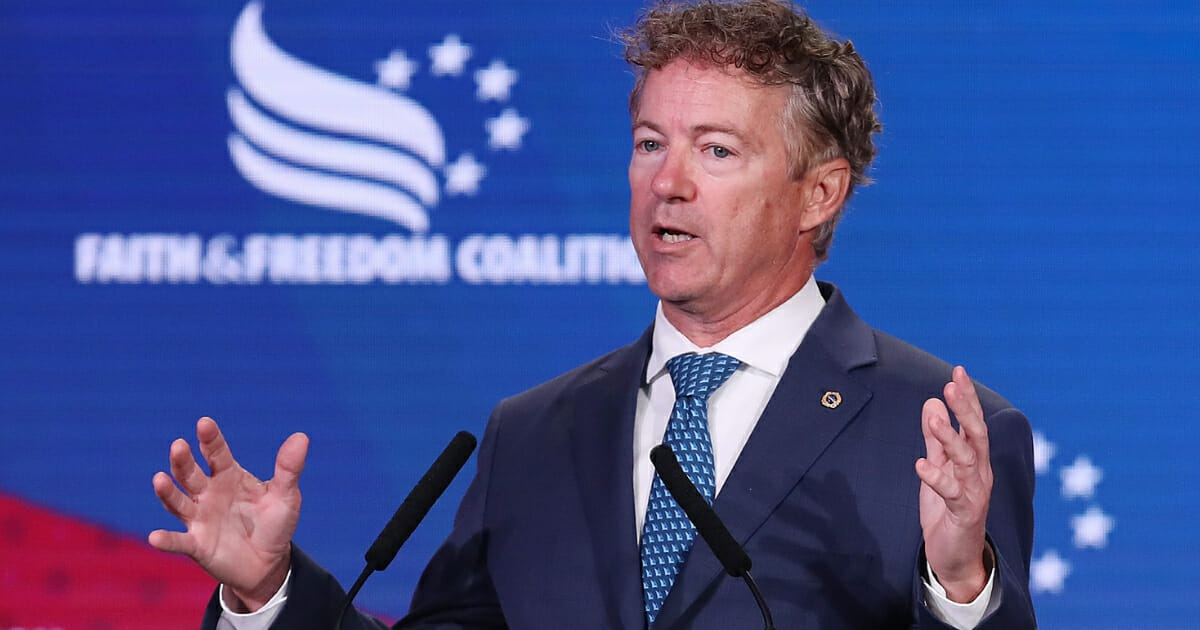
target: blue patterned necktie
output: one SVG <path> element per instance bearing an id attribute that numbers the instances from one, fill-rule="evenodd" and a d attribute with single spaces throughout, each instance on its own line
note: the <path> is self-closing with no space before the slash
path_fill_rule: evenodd
<path id="1" fill-rule="evenodd" d="M 685 472 L 704 498 L 711 504 L 715 494 L 715 469 L 707 417 L 707 398 L 740 366 L 738 359 L 718 353 L 699 355 L 691 353 L 672 358 L 666 363 L 677 396 L 663 441 L 673 450 Z M 656 474 L 653 480 L 641 541 L 642 571 L 645 608 L 648 623 L 651 627 L 672 586 L 696 534 L 695 528 Z"/>

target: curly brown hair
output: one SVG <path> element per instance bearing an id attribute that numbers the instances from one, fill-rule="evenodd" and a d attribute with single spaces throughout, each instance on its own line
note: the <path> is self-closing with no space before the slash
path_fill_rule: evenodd
<path id="1" fill-rule="evenodd" d="M 877 152 L 871 137 L 882 129 L 875 112 L 876 99 L 872 76 L 849 40 L 841 44 L 822 31 L 803 11 L 779 0 L 702 1 L 693 5 L 666 0 L 643 12 L 634 26 L 619 35 L 625 45 L 625 58 L 638 75 L 630 97 L 630 111 L 637 112 L 647 74 L 679 59 L 726 68 L 739 69 L 761 84 L 790 86 L 782 132 L 793 160 L 788 169 L 792 178 L 801 179 L 811 167 L 841 157 L 849 162 L 852 176 L 847 199 L 856 186 L 870 183 L 865 171 Z M 812 243 L 817 262 L 827 258 L 835 227 L 842 213 L 842 209 L 818 229 Z"/>

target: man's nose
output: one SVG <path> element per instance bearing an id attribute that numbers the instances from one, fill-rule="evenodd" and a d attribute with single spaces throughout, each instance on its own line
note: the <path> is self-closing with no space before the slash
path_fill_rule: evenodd
<path id="1" fill-rule="evenodd" d="M 665 202 L 677 201 L 684 202 L 693 200 L 696 193 L 696 187 L 692 171 L 693 165 L 690 158 L 690 153 L 687 149 L 671 148 L 666 157 L 661 163 L 652 180 L 652 189 L 655 195 Z"/>

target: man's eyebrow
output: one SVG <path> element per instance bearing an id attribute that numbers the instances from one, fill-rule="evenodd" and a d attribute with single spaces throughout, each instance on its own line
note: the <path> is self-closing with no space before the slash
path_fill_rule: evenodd
<path id="1" fill-rule="evenodd" d="M 746 136 L 736 128 L 731 126 L 718 124 L 702 124 L 692 127 L 690 131 L 693 137 L 699 136 L 708 133 L 722 133 L 734 136 L 740 140 L 746 140 Z M 657 133 L 665 135 L 661 127 L 654 122 L 643 119 L 638 119 L 633 121 L 632 130 L 636 130 L 643 127 L 647 128 Z"/>
<path id="2" fill-rule="evenodd" d="M 632 131 L 636 131 L 639 128 L 644 127 L 660 134 L 665 135 L 660 127 L 656 124 L 650 121 L 643 119 L 635 119 L 631 128 Z"/>
<path id="3" fill-rule="evenodd" d="M 703 124 L 692 128 L 693 134 L 697 136 L 707 133 L 722 133 L 734 136 L 739 139 L 745 139 L 744 135 L 736 128 L 729 126 L 714 124 Z"/>

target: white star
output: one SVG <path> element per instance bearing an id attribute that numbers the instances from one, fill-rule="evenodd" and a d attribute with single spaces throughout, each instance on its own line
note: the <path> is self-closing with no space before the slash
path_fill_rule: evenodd
<path id="1" fill-rule="evenodd" d="M 457 76 L 462 73 L 466 62 L 471 55 L 471 47 L 462 43 L 458 36 L 452 34 L 446 36 L 441 44 L 430 46 L 428 52 L 432 62 L 430 72 L 435 76 L 449 75 Z"/>
<path id="2" fill-rule="evenodd" d="M 477 99 L 482 102 L 487 100 L 504 101 L 510 97 L 510 90 L 517 80 L 518 76 L 516 71 L 508 67 L 500 60 L 493 60 L 487 68 L 475 71 L 474 77 L 478 87 L 476 94 Z"/>
<path id="3" fill-rule="evenodd" d="M 1115 519 L 1105 514 L 1100 508 L 1092 506 L 1083 514 L 1072 517 L 1071 526 L 1074 531 L 1074 543 L 1077 548 L 1083 548 L 1090 547 L 1098 549 L 1105 547 L 1107 543 L 1107 537 L 1115 525 Z"/>
<path id="4" fill-rule="evenodd" d="M 1033 432 L 1033 446 L 1035 469 L 1036 474 L 1043 474 L 1049 470 L 1050 462 L 1056 453 L 1057 448 L 1055 444 L 1047 440 L 1043 434 L 1039 432 Z"/>
<path id="5" fill-rule="evenodd" d="M 1084 456 L 1078 456 L 1073 464 L 1063 468 L 1061 472 L 1062 488 L 1062 494 L 1064 498 L 1074 498 L 1078 497 L 1089 498 L 1093 496 L 1096 486 L 1103 477 L 1102 470 L 1093 466 L 1088 457 Z"/>
<path id="6" fill-rule="evenodd" d="M 489 134 L 489 145 L 493 150 L 506 149 L 516 149 L 520 147 L 522 137 L 530 128 L 529 120 L 519 116 L 514 108 L 506 108 L 498 118 L 493 118 L 485 120 L 485 126 Z"/>
<path id="7" fill-rule="evenodd" d="M 1071 572 L 1071 565 L 1060 557 L 1054 550 L 1050 550 L 1037 559 L 1033 560 L 1031 564 L 1031 573 L 1030 577 L 1031 587 L 1034 592 L 1041 592 L 1060 593 L 1063 589 L 1065 579 Z"/>
<path id="8" fill-rule="evenodd" d="M 376 61 L 375 66 L 379 84 L 387 87 L 402 90 L 409 88 L 412 76 L 418 71 L 418 65 L 415 61 L 408 59 L 403 50 L 393 50 L 387 58 Z"/>
<path id="9" fill-rule="evenodd" d="M 447 194 L 452 195 L 460 194 L 475 195 L 478 191 L 479 183 L 486 173 L 486 168 L 475 160 L 472 154 L 464 153 L 455 161 L 445 166 L 446 181 L 445 188 Z"/>

